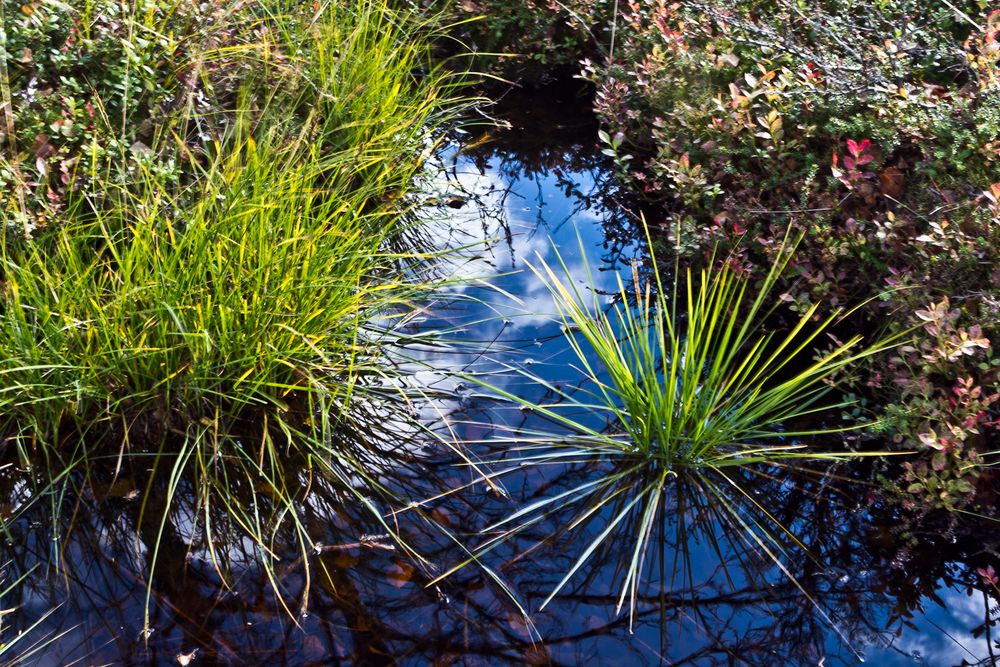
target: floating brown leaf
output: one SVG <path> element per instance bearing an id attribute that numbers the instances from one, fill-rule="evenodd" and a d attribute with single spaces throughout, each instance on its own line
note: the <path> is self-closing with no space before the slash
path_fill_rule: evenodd
<path id="1" fill-rule="evenodd" d="M 415 568 L 410 564 L 403 562 L 393 563 L 387 572 L 387 580 L 395 587 L 400 588 L 410 582 L 415 572 Z"/>

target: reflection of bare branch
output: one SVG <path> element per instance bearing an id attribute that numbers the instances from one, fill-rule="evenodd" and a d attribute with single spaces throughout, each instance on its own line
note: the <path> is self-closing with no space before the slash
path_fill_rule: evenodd
<path id="1" fill-rule="evenodd" d="M 337 655 L 375 665 L 388 654 L 401 664 L 427 664 L 445 656 L 488 659 L 493 664 L 519 665 L 535 650 L 513 607 L 483 572 L 472 566 L 429 590 L 419 568 L 408 581 L 389 574 L 402 556 L 360 536 L 379 530 L 377 524 L 343 503 L 343 490 L 315 480 L 301 500 L 304 520 L 319 548 L 311 553 L 311 582 L 296 561 L 295 532 L 279 531 L 270 547 L 292 565 L 283 569 L 281 591 L 293 601 L 310 589 L 310 613 L 294 622 L 275 609 L 272 589 L 256 564 L 261 554 L 234 534 L 217 533 L 215 549 L 227 555 L 233 587 L 227 591 L 211 563 L 205 533 L 188 529 L 199 510 L 192 489 L 180 489 L 182 503 L 161 548 L 166 550 L 154 575 L 154 633 L 147 639 L 138 634 L 145 581 L 143 574 L 153 532 L 141 526 L 134 502 L 97 493 L 65 498 L 80 505 L 76 524 L 57 527 L 64 540 L 62 574 L 48 572 L 30 580 L 21 600 L 64 601 L 50 627 L 57 629 L 85 623 L 52 648 L 55 662 L 86 655 L 89 662 L 146 662 L 198 648 L 203 659 L 295 664 Z M 614 572 L 622 555 L 613 548 L 598 553 L 603 562 L 534 618 L 554 664 L 579 664 L 595 654 L 631 655 L 635 664 L 728 665 L 737 655 L 744 665 L 801 664 L 826 649 L 827 629 L 796 586 L 767 565 L 744 540 L 721 524 L 711 502 L 692 498 L 664 513 L 685 530 L 664 524 L 655 537 L 668 561 L 664 570 L 651 563 L 647 570 L 649 586 L 638 596 L 634 637 L 628 633 L 628 616 L 608 617 L 617 600 Z M 856 500 L 868 488 L 849 479 L 851 469 L 783 470 L 764 468 L 746 473 L 740 481 L 755 497 L 767 498 L 772 515 L 792 529 L 810 554 L 789 548 L 788 568 L 844 629 L 873 643 L 884 635 L 886 613 L 899 603 L 913 610 L 921 592 L 936 589 L 941 575 L 932 571 L 916 580 L 884 565 L 895 551 L 883 552 L 869 537 L 879 518 L 856 510 Z M 401 532 L 434 564 L 451 564 L 463 558 L 463 552 L 428 521 L 471 532 L 510 513 L 510 505 L 481 486 L 472 486 L 416 512 L 398 514 Z M 575 558 L 580 542 L 566 542 L 565 517 L 553 516 L 490 555 L 490 562 L 504 562 L 506 575 L 530 606 L 545 597 Z M 538 476 L 530 470 L 511 474 L 506 485 L 521 506 L 601 473 L 601 466 L 569 465 Z M 47 561 L 51 537 L 42 521 L 49 511 L 42 503 L 10 525 L 16 569 Z M 426 494 L 462 485 L 465 473 L 446 457 L 427 459 L 407 473 Z M 675 582 L 671 573 L 674 554 L 695 560 L 697 567 L 683 566 Z M 138 470 L 123 471 L 140 489 L 148 486 Z M 5 490 L 5 498 L 21 492 L 17 487 Z M 705 550 L 712 534 L 718 547 Z M 412 465 L 400 457 L 401 471 Z M 14 620 L 25 625 L 30 614 Z"/>

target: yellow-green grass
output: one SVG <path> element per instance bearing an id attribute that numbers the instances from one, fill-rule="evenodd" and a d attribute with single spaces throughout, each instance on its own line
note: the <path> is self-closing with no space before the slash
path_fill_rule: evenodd
<path id="1" fill-rule="evenodd" d="M 547 420 L 552 428 L 516 428 L 499 439 L 510 444 L 511 454 L 500 458 L 495 478 L 530 467 L 585 465 L 595 473 L 580 483 L 534 502 L 481 531 L 490 538 L 474 553 L 476 559 L 540 521 L 568 515 L 559 539 L 586 534 L 584 549 L 541 606 L 548 604 L 600 549 L 618 553 L 619 610 L 627 603 L 632 614 L 643 573 L 661 550 L 653 537 L 661 534 L 679 482 L 708 494 L 705 499 L 744 541 L 782 567 L 779 555 L 783 548 L 775 536 L 795 537 L 771 520 L 766 506 L 740 487 L 735 468 L 758 466 L 789 468 L 805 461 L 835 461 L 866 455 L 849 449 L 829 447 L 829 436 L 859 427 L 825 426 L 814 417 L 848 404 L 834 392 L 839 375 L 851 365 L 894 344 L 889 338 L 863 343 L 861 334 L 841 342 L 824 335 L 847 313 L 838 308 L 822 315 L 819 303 L 799 314 L 787 327 L 775 326 L 776 288 L 796 245 L 787 241 L 766 277 L 755 279 L 738 271 L 722 257 L 697 273 L 674 266 L 672 285 L 664 285 L 654 259 L 653 282 L 643 285 L 636 273 L 630 286 L 619 276 L 617 293 L 609 306 L 591 278 L 587 292 L 578 287 L 561 258 L 555 269 L 540 259 L 533 270 L 550 292 L 581 378 L 563 385 L 521 370 L 525 377 L 544 386 L 553 399 L 539 405 L 471 376 L 504 398 Z M 747 520 L 747 510 L 759 518 Z"/>
<path id="2" fill-rule="evenodd" d="M 238 84 L 231 106 L 200 118 L 195 111 L 155 133 L 154 154 L 175 151 L 186 175 L 178 185 L 139 163 L 127 183 L 101 171 L 95 158 L 55 224 L 27 239 L 9 233 L 3 241 L 0 306 L 0 423 L 8 455 L 16 451 L 18 464 L 54 481 L 84 480 L 93 465 L 119 467 L 122 457 L 143 454 L 153 470 L 169 475 L 169 495 L 181 486 L 195 490 L 209 548 L 216 507 L 257 542 L 269 576 L 278 553 L 269 548 L 269 537 L 291 523 L 303 555 L 312 550 L 312 537 L 296 516 L 305 477 L 321 475 L 382 521 L 378 499 L 392 499 L 377 466 L 387 442 L 362 437 L 371 405 L 395 400 L 385 355 L 395 324 L 406 320 L 413 297 L 424 292 L 421 250 L 404 246 L 409 234 L 406 193 L 443 126 L 467 103 L 456 92 L 461 79 L 430 61 L 432 25 L 390 8 L 387 0 L 352 0 L 311 6 L 294 3 L 260 12 L 271 38 L 261 44 L 241 46 L 238 53 L 204 53 L 204 59 L 238 56 L 261 66 Z M 189 141 L 188 133 L 202 122 L 218 133 L 208 145 Z M 238 502 L 228 493 L 234 489 L 263 489 L 259 503 Z M 158 525 L 171 521 L 169 497 Z M 162 506 L 142 497 L 142 508 Z"/>

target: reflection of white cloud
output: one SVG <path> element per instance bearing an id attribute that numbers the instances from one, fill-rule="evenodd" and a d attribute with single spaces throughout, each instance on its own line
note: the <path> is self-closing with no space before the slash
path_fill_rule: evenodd
<path id="1" fill-rule="evenodd" d="M 593 280 L 601 292 L 616 290 L 615 273 L 600 270 L 600 248 L 604 240 L 599 211 L 577 208 L 579 203 L 546 177 L 513 181 L 493 165 L 483 170 L 461 156 L 452 162 L 446 154 L 430 168 L 422 189 L 441 201 L 466 200 L 459 209 L 443 206 L 425 210 L 425 228 L 445 254 L 439 274 L 449 281 L 438 302 L 426 304 L 424 310 L 427 329 L 451 327 L 451 334 L 470 348 L 493 341 L 493 347 L 481 355 L 431 348 L 406 350 L 407 369 L 414 372 L 403 381 L 410 387 L 431 387 L 453 395 L 438 395 L 417 406 L 419 416 L 429 423 L 441 423 L 453 415 L 463 415 L 483 391 L 455 374 L 488 372 L 487 380 L 491 386 L 522 396 L 536 396 L 539 388 L 504 365 L 524 365 L 529 357 L 535 361 L 526 371 L 561 381 L 578 381 L 580 373 L 567 365 L 567 347 L 561 338 L 560 313 L 544 280 L 529 267 L 542 271 L 544 262 L 565 285 L 576 287 L 588 309 L 594 307 Z M 520 350 L 512 353 L 503 352 L 504 346 Z M 576 174 L 586 184 L 589 174 Z M 600 296 L 596 303 L 605 304 L 606 297 Z"/>
<path id="2" fill-rule="evenodd" d="M 524 204 L 524 199 L 512 196 L 511 187 L 499 174 L 489 170 L 481 173 L 470 164 L 460 161 L 448 179 L 434 185 L 448 193 L 448 186 L 470 195 L 475 201 L 430 223 L 435 237 L 445 239 L 450 246 L 465 248 L 447 258 L 443 273 L 459 281 L 448 288 L 451 293 L 473 296 L 482 301 L 480 310 L 492 312 L 498 321 L 507 320 L 508 338 L 516 338 L 520 330 L 551 325 L 557 327 L 560 315 L 545 281 L 531 267 L 544 275 L 544 264 L 567 286 L 575 285 L 588 306 L 592 306 L 592 280 L 601 291 L 614 290 L 615 284 L 613 274 L 599 271 L 593 259 L 588 269 L 587 255 L 580 252 L 576 230 L 597 228 L 601 219 L 595 211 L 585 210 L 575 213 L 569 224 L 559 228 L 559 235 L 566 246 L 558 251 L 547 231 L 538 224 L 538 209 Z M 499 329 L 487 320 L 475 322 L 475 332 L 479 337 L 492 339 Z"/>
<path id="3" fill-rule="evenodd" d="M 970 630 L 982 624 L 987 613 L 981 594 L 968 595 L 963 591 L 948 589 L 938 592 L 945 605 L 943 608 L 936 606 L 913 620 L 919 631 L 904 626 L 901 636 L 893 642 L 896 649 L 909 656 L 918 664 L 944 666 L 978 663 L 989 656 L 989 645 L 984 636 L 974 637 Z"/>

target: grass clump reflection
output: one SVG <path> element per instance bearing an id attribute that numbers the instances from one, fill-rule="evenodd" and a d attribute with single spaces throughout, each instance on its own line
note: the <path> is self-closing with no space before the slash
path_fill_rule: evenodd
<path id="1" fill-rule="evenodd" d="M 666 290 L 654 260 L 653 280 L 642 285 L 636 270 L 629 286 L 619 275 L 612 305 L 605 305 L 587 266 L 588 297 L 577 285 L 560 254 L 556 268 L 541 260 L 533 269 L 552 296 L 566 338 L 585 381 L 569 390 L 522 369 L 520 373 L 545 387 L 555 400 L 536 404 L 496 387 L 492 388 L 557 428 L 516 428 L 508 439 L 515 453 L 502 459 L 509 471 L 572 464 L 591 466 L 594 474 L 556 494 L 538 500 L 482 531 L 492 537 L 477 553 L 482 554 L 534 524 L 574 507 L 575 514 L 562 533 L 580 533 L 586 546 L 542 604 L 547 605 L 594 555 L 612 549 L 620 556 L 618 610 L 627 602 L 633 615 L 640 581 L 665 523 L 676 518 L 683 531 L 684 517 L 664 517 L 666 511 L 712 505 L 711 516 L 726 520 L 740 537 L 790 576 L 778 557 L 786 542 L 777 535 L 797 540 L 771 517 L 765 504 L 743 488 L 735 472 L 756 466 L 794 467 L 796 461 L 837 460 L 862 455 L 848 450 L 819 450 L 807 441 L 858 427 L 827 427 L 818 422 L 817 415 L 849 404 L 828 397 L 841 370 L 894 344 L 890 339 L 864 345 L 860 334 L 826 348 L 826 334 L 846 314 L 842 308 L 821 316 L 819 303 L 812 306 L 786 326 L 778 325 L 776 288 L 796 245 L 787 238 L 778 258 L 758 284 L 717 257 L 701 272 L 675 270 L 673 284 Z M 705 501 L 683 503 L 677 496 L 679 485 L 705 495 Z"/>

